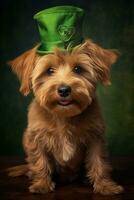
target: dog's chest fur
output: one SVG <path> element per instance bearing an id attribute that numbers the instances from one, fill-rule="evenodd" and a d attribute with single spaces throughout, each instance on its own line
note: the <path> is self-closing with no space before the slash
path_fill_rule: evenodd
<path id="1" fill-rule="evenodd" d="M 47 141 L 46 145 L 49 151 L 52 155 L 56 161 L 58 163 L 62 166 L 70 166 L 70 165 L 75 168 L 79 165 L 80 162 L 83 157 L 83 146 L 82 142 L 79 141 L 76 134 L 77 134 L 77 129 L 71 125 L 60 121 L 60 122 L 56 124 L 56 125 L 51 133 L 46 133 L 46 136 L 45 141 Z"/>
<path id="2" fill-rule="evenodd" d="M 76 155 L 77 157 L 78 150 L 78 146 L 77 142 L 73 137 L 73 133 L 70 127 L 61 126 L 61 125 L 56 127 L 56 132 L 57 132 L 55 136 L 52 134 L 53 135 L 51 139 L 53 138 L 53 145 L 52 149 L 51 149 L 55 158 L 59 163 L 64 164 L 71 161 Z"/>
<path id="3" fill-rule="evenodd" d="M 70 160 L 74 155 L 76 151 L 76 144 L 75 143 L 71 143 L 67 137 L 66 136 L 62 137 L 64 136 L 61 136 L 61 141 L 60 139 L 61 143 L 60 146 L 61 144 L 61 156 L 63 160 L 64 162 L 65 160 L 65 162 Z"/>

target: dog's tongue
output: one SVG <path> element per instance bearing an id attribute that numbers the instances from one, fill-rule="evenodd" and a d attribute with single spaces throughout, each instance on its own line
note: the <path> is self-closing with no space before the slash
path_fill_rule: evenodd
<path id="1" fill-rule="evenodd" d="M 69 105 L 70 104 L 70 100 L 60 100 L 59 103 L 64 106 Z"/>

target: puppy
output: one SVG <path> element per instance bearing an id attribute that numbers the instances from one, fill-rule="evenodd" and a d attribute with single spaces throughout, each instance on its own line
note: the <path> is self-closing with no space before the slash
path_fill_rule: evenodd
<path id="1" fill-rule="evenodd" d="M 9 175 L 16 176 L 27 174 L 30 178 L 32 183 L 28 190 L 33 193 L 46 193 L 54 190 L 55 186 L 53 179 L 55 173 L 59 179 L 64 180 L 72 181 L 77 178 L 82 168 L 85 172 L 85 175 L 93 186 L 94 192 L 106 195 L 117 194 L 123 191 L 123 188 L 110 179 L 110 173 L 111 168 L 106 160 L 104 133 L 104 124 L 96 95 L 96 87 L 99 81 L 106 86 L 110 83 L 109 76 L 110 66 L 116 61 L 118 56 L 116 50 L 104 49 L 102 48 L 90 40 L 88 40 L 76 47 L 70 52 L 57 49 L 51 54 L 41 56 L 36 53 L 36 47 L 26 52 L 14 60 L 10 62 L 11 68 L 17 75 L 21 82 L 20 91 L 27 96 L 32 89 L 35 98 L 34 99 L 29 107 L 28 116 L 28 125 L 25 131 L 23 139 L 23 144 L 26 155 L 27 165 L 15 167 L 9 169 Z"/>

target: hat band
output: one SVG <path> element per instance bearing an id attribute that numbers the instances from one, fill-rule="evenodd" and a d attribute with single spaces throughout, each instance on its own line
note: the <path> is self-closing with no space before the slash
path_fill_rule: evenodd
<path id="1" fill-rule="evenodd" d="M 37 49 L 37 53 L 42 54 L 44 54 L 53 53 L 53 52 L 55 48 L 59 48 L 64 51 L 67 50 L 71 49 L 77 45 L 81 43 L 80 39 L 79 41 L 75 41 L 75 44 L 74 41 L 65 42 L 61 41 L 47 42 L 41 44 Z"/>

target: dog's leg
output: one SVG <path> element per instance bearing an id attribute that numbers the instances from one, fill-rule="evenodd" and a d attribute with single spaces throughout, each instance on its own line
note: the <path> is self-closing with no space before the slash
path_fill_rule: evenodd
<path id="1" fill-rule="evenodd" d="M 53 191 L 55 187 L 55 183 L 54 182 L 53 183 L 51 178 L 53 169 L 52 164 L 49 159 L 47 154 L 45 153 L 44 148 L 40 142 L 41 142 L 39 139 L 35 138 L 31 140 L 30 133 L 25 133 L 24 146 L 26 151 L 27 157 L 28 166 L 30 171 L 32 175 L 32 184 L 29 188 L 30 192 L 35 193 L 45 193 Z M 32 136 L 35 134 L 31 133 Z M 28 142 L 29 141 L 31 142 Z"/>
<path id="2" fill-rule="evenodd" d="M 46 155 L 38 149 L 36 152 L 32 153 L 35 155 L 29 155 L 28 159 L 27 159 L 29 162 L 29 166 L 30 170 L 33 175 L 32 185 L 29 188 L 30 192 L 35 193 L 45 193 L 53 191 L 55 187 L 55 183 L 51 181 L 53 180 L 51 179 L 52 171 L 52 167 L 48 159 L 47 155 Z"/>
<path id="3" fill-rule="evenodd" d="M 104 195 L 109 195 L 121 193 L 123 191 L 123 187 L 118 185 L 110 178 L 110 174 L 111 168 L 107 162 L 105 160 L 105 154 L 103 148 L 104 144 L 101 143 L 103 142 L 97 141 L 93 143 L 92 143 L 88 152 L 87 150 L 86 162 L 87 176 L 92 184 L 93 184 L 94 192 L 96 193 L 100 193 Z"/>

